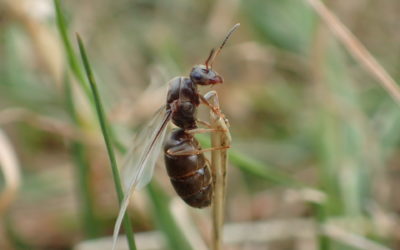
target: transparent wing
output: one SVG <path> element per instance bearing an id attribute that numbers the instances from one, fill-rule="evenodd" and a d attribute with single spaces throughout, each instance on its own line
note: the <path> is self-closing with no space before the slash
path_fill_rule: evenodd
<path id="1" fill-rule="evenodd" d="M 156 114 L 150 123 L 146 128 L 139 136 L 128 152 L 126 159 L 123 165 L 123 174 L 128 181 L 125 189 L 125 193 L 114 228 L 113 239 L 113 249 L 115 249 L 121 224 L 128 205 L 130 196 L 138 186 L 142 187 L 150 181 L 156 161 L 160 152 L 165 137 L 167 125 L 171 117 L 171 112 L 167 112 L 164 105 Z"/>
<path id="2" fill-rule="evenodd" d="M 150 122 L 146 126 L 133 140 L 128 150 L 122 165 L 122 175 L 125 191 L 128 190 L 133 177 L 136 176 L 141 167 L 143 168 L 142 176 L 138 180 L 135 189 L 140 189 L 147 185 L 151 179 L 154 171 L 154 167 L 160 153 L 162 145 L 164 141 L 167 126 L 162 126 L 166 119 L 167 115 L 165 106 L 162 106 L 155 114 Z M 145 166 L 139 166 L 140 161 L 144 159 L 147 153 L 152 153 L 149 155 Z"/>

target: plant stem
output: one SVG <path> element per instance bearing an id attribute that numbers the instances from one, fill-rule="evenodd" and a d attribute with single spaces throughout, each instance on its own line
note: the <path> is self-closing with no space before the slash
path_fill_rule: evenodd
<path id="1" fill-rule="evenodd" d="M 115 187 L 120 205 L 123 201 L 124 195 L 118 169 L 116 160 L 114 152 L 112 145 L 112 141 L 110 137 L 110 131 L 108 123 L 105 117 L 104 111 L 101 102 L 96 83 L 92 73 L 90 65 L 81 39 L 78 34 L 77 36 L 78 44 L 84 66 L 86 73 L 93 95 L 95 105 L 101 129 L 106 146 L 112 171 Z M 126 213 L 123 220 L 123 224 L 126 231 L 128 244 L 130 250 L 136 249 L 136 245 L 134 239 L 131 223 L 127 214 Z"/>

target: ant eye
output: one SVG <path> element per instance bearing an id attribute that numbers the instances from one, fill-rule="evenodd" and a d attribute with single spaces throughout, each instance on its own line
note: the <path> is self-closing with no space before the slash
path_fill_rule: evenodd
<path id="1" fill-rule="evenodd" d="M 197 72 L 193 72 L 191 75 L 191 78 L 196 81 L 200 81 L 202 79 L 202 75 L 201 74 Z"/>
<path id="2" fill-rule="evenodd" d="M 202 69 L 202 72 L 205 73 L 209 73 L 209 70 L 207 69 Z"/>

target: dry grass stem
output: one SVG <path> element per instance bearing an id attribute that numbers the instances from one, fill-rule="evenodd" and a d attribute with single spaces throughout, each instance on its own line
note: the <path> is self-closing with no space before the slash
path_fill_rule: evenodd
<path id="1" fill-rule="evenodd" d="M 341 23 L 337 17 L 319 0 L 307 0 L 308 2 L 326 23 L 328 26 L 336 36 L 343 44 L 349 52 L 359 63 L 363 65 L 372 76 L 378 80 L 378 81 L 383 87 L 392 97 L 400 106 L 400 89 L 394 80 L 377 61 L 372 55 L 351 32 L 347 29 L 345 25 Z"/>
<path id="2" fill-rule="evenodd" d="M 227 164 L 227 149 L 223 150 L 215 150 L 211 152 L 211 161 L 213 181 L 213 196 L 212 207 L 213 229 L 213 243 L 212 250 L 218 250 L 223 249 L 223 229 L 224 219 L 226 186 Z M 213 148 L 219 148 L 227 146 L 230 146 L 231 140 L 229 129 L 229 125 L 223 116 L 217 115 L 212 111 L 210 111 L 211 123 L 212 128 L 225 131 L 225 132 L 212 133 L 211 138 L 211 144 Z M 219 109 L 219 105 L 216 97 L 214 100 L 214 106 Z"/>

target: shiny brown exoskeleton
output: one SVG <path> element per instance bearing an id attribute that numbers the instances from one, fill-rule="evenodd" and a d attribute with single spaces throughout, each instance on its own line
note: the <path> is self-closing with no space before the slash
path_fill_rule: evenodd
<path id="1" fill-rule="evenodd" d="M 165 161 L 166 168 L 172 184 L 178 195 L 190 206 L 200 208 L 211 205 L 212 192 L 210 167 L 204 155 L 202 154 L 180 155 L 174 155 L 167 152 L 192 152 L 201 149 L 197 141 L 192 134 L 186 132 L 185 130 L 197 129 L 196 118 L 196 113 L 197 107 L 200 103 L 200 96 L 197 89 L 197 85 L 208 85 L 222 83 L 222 78 L 214 71 L 203 65 L 198 65 L 193 68 L 189 78 L 181 77 L 174 78 L 171 82 L 167 96 L 167 104 L 166 106 L 167 112 L 171 112 L 171 119 L 174 124 L 180 128 L 173 131 L 166 140 L 164 145 Z"/>
<path id="2" fill-rule="evenodd" d="M 237 27 L 236 25 L 229 33 L 217 51 L 212 50 L 204 65 L 197 65 L 193 67 L 189 78 L 185 77 L 177 77 L 171 80 L 167 97 L 167 113 L 171 112 L 171 120 L 179 129 L 174 130 L 167 138 L 164 144 L 164 156 L 166 168 L 172 184 L 177 193 L 188 205 L 198 208 L 210 206 L 212 198 L 212 180 L 209 161 L 205 158 L 204 153 L 195 153 L 183 155 L 177 152 L 199 152 L 201 148 L 198 142 L 191 133 L 187 131 L 197 128 L 196 119 L 196 112 L 197 108 L 201 102 L 208 103 L 198 92 L 197 85 L 212 85 L 224 82 L 222 77 L 216 72 L 211 69 L 212 62 L 225 44 L 231 34 Z"/>
<path id="3" fill-rule="evenodd" d="M 181 151 L 191 151 L 200 149 L 199 144 L 192 134 L 187 133 L 182 129 L 175 129 L 167 139 L 164 145 L 165 157 L 165 164 L 172 184 L 178 195 L 190 206 L 200 208 L 208 206 L 211 204 L 212 194 L 212 183 L 210 167 L 208 162 L 203 154 L 197 154 L 181 156 L 175 156 L 167 153 L 168 150 Z"/>

